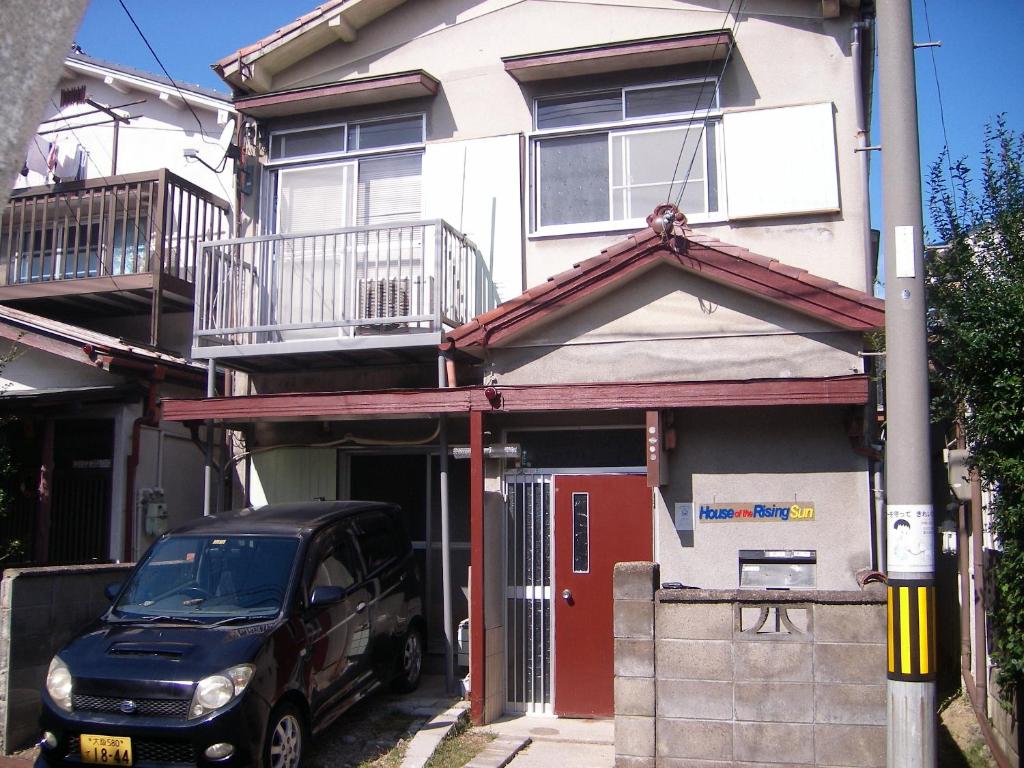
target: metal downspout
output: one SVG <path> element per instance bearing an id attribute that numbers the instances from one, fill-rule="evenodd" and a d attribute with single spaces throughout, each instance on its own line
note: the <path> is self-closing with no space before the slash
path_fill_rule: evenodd
<path id="1" fill-rule="evenodd" d="M 204 505 L 203 512 L 204 516 L 208 516 L 212 513 L 211 509 L 213 477 L 213 421 L 208 419 L 205 423 L 206 429 L 205 452 L 204 483 Z M 207 388 L 206 395 L 208 399 L 215 396 L 216 362 L 209 358 L 207 372 Z"/>
<path id="2" fill-rule="evenodd" d="M 450 693 L 454 691 L 454 633 L 452 622 L 450 538 L 449 467 L 448 426 L 446 416 L 442 413 L 439 417 L 439 485 L 441 509 L 442 594 L 445 655 L 445 681 L 446 691 Z M 448 384 L 446 355 L 438 354 L 438 388 L 446 388 Z"/>
<path id="3" fill-rule="evenodd" d="M 853 63 L 855 114 L 857 137 L 857 152 L 863 188 L 861 213 L 864 224 L 864 233 L 865 293 L 873 295 L 876 267 L 873 263 L 874 255 L 871 233 L 869 183 L 870 161 L 868 147 L 869 126 L 867 124 L 861 49 L 862 45 L 861 32 L 870 28 L 870 21 L 864 20 L 852 24 L 851 56 Z"/>

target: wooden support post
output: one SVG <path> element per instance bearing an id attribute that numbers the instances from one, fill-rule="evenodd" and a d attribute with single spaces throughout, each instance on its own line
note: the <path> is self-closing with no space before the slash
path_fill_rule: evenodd
<path id="1" fill-rule="evenodd" d="M 486 662 L 484 586 L 484 469 L 483 442 L 483 412 L 473 409 L 470 413 L 470 529 L 471 551 L 470 616 L 470 691 L 471 719 L 476 724 L 483 724 L 486 683 L 485 676 Z"/>
<path id="2" fill-rule="evenodd" d="M 54 455 L 54 422 L 52 418 L 47 418 L 45 422 L 38 480 L 36 516 L 34 536 L 33 559 L 36 565 L 43 565 L 49 563 L 49 546 L 51 515 Z"/>

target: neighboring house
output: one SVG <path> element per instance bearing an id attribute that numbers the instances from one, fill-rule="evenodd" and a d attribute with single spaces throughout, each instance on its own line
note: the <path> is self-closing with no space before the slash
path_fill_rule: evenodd
<path id="1" fill-rule="evenodd" d="M 203 451 L 187 428 L 159 423 L 154 405 L 160 394 L 197 395 L 206 390 L 206 366 L 189 361 L 196 260 L 200 241 L 231 235 L 234 165 L 223 157 L 234 134 L 235 114 L 229 99 L 211 91 L 75 53 L 66 58 L 62 78 L 46 106 L 44 120 L 27 148 L 25 168 L 0 216 L 0 339 L 14 358 L 3 367 L 0 406 L 14 455 L 15 473 L 5 481 L 13 507 L 0 522 L 2 536 L 22 542 L 16 563 L 52 564 L 133 559 L 164 524 L 203 513 L 202 493 L 193 481 L 202 474 Z"/>
<path id="2" fill-rule="evenodd" d="M 862 147 L 871 73 L 870 40 L 858 1 L 748 0 L 739 19 L 716 2 L 441 0 L 332 0 L 214 66 L 235 91 L 251 188 L 241 195 L 238 236 L 202 247 L 193 356 L 231 371 L 229 397 L 163 402 L 164 419 L 199 425 L 208 419 L 233 431 L 236 490 L 251 503 L 323 497 L 385 499 L 403 504 L 428 584 L 429 649 L 443 655 L 460 619 L 470 619 L 471 711 L 478 722 L 511 710 L 594 716 L 612 712 L 611 563 L 657 559 L 664 581 L 709 587 L 857 588 L 856 571 L 878 565 L 871 452 L 864 437 L 870 391 L 863 334 L 883 325 L 883 304 L 870 295 L 874 274 Z"/>

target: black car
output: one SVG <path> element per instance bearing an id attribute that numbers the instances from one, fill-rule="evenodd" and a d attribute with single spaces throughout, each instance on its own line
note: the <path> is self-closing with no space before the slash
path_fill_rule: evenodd
<path id="1" fill-rule="evenodd" d="M 36 766 L 96 764 L 121 766 L 178 765 L 296 768 L 302 764 L 311 733 L 324 727 L 355 702 L 385 683 L 409 691 L 419 682 L 425 634 L 420 586 L 409 541 L 396 506 L 369 502 L 321 502 L 265 506 L 203 518 L 161 537 L 139 562 L 124 585 L 110 585 L 111 608 L 56 655 L 51 662 L 43 695 L 41 751 Z"/>

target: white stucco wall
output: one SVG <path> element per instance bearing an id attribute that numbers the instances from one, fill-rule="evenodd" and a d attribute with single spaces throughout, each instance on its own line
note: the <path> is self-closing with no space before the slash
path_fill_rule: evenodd
<path id="1" fill-rule="evenodd" d="M 602 0 L 487 0 L 475 4 L 459 0 L 436 0 L 430 3 L 406 3 L 360 31 L 356 42 L 330 45 L 273 77 L 273 89 L 293 88 L 422 68 L 440 80 L 442 89 L 428 110 L 428 142 L 472 139 L 513 134 L 530 135 L 532 100 L 540 88 L 574 90 L 573 80 L 523 87 L 505 72 L 500 57 L 663 35 L 715 30 L 731 24 L 724 2 L 673 2 L 669 0 L 637 0 L 626 5 Z M 737 46 L 722 85 L 722 104 L 729 110 L 827 102 L 834 103 L 841 212 L 695 225 L 696 229 L 859 289 L 866 289 L 864 189 L 856 154 L 854 63 L 849 53 L 851 17 L 823 21 L 820 3 L 809 0 L 763 0 L 748 3 L 736 31 Z M 526 236 L 525 285 L 533 285 L 622 238 L 622 232 L 605 232 L 562 237 Z M 384 103 L 378 110 L 382 116 L 397 108 Z M 523 211 L 530 210 L 527 191 Z M 502 178 L 491 183 L 511 183 Z"/>
<path id="2" fill-rule="evenodd" d="M 738 584 L 738 552 L 742 549 L 808 549 L 817 551 L 817 589 L 856 589 L 855 571 L 871 566 L 871 524 L 866 460 L 853 452 L 843 424 L 843 408 L 815 408 L 735 409 L 696 409 L 676 412 L 677 449 L 670 453 L 670 484 L 656 492 L 656 551 L 662 579 L 707 588 L 736 588 Z M 813 521 L 706 522 L 695 519 L 692 546 L 684 546 L 676 531 L 673 516 L 676 502 L 701 503 L 811 501 L 816 509 Z"/>
<path id="3" fill-rule="evenodd" d="M 529 384 L 624 381 L 671 381 L 839 376 L 863 372 L 863 361 L 856 355 L 862 344 L 859 334 L 842 331 L 829 324 L 667 265 L 658 265 L 581 307 L 577 304 L 567 313 L 499 348 L 490 349 L 489 370 L 503 384 Z"/>
<path id="4" fill-rule="evenodd" d="M 123 383 L 124 379 L 118 375 L 33 348 L 0 340 L 0 355 L 9 355 L 14 346 L 14 358 L 4 365 L 0 375 L 0 393 L 52 388 L 102 386 L 112 386 Z"/>
<path id="5" fill-rule="evenodd" d="M 131 115 L 131 122 L 119 128 L 117 174 L 129 174 L 165 168 L 193 182 L 228 202 L 233 204 L 233 164 L 229 162 L 221 173 L 216 174 L 195 161 L 186 161 L 182 150 L 194 147 L 206 162 L 215 167 L 220 161 L 231 135 L 223 135 L 234 119 L 228 103 L 217 109 L 192 101 L 192 107 L 202 124 L 202 134 L 194 116 L 183 103 L 178 108 L 160 99 L 157 93 L 129 87 L 118 81 L 128 92 L 123 93 L 104 83 L 102 77 L 77 71 L 65 66 L 63 78 L 46 104 L 41 131 L 61 130 L 38 135 L 32 139 L 45 155 L 49 142 L 55 140 L 81 145 L 88 153 L 85 179 L 101 179 L 112 174 L 113 127 L 111 122 L 98 126 L 78 127 L 103 120 L 106 116 L 86 104 L 73 105 L 60 109 L 60 89 L 85 85 L 88 97 L 98 103 L 114 107 L 141 100 L 146 101 L 117 111 Z M 15 189 L 46 184 L 47 178 L 31 170 L 28 177 L 18 176 L 15 181 Z"/>

